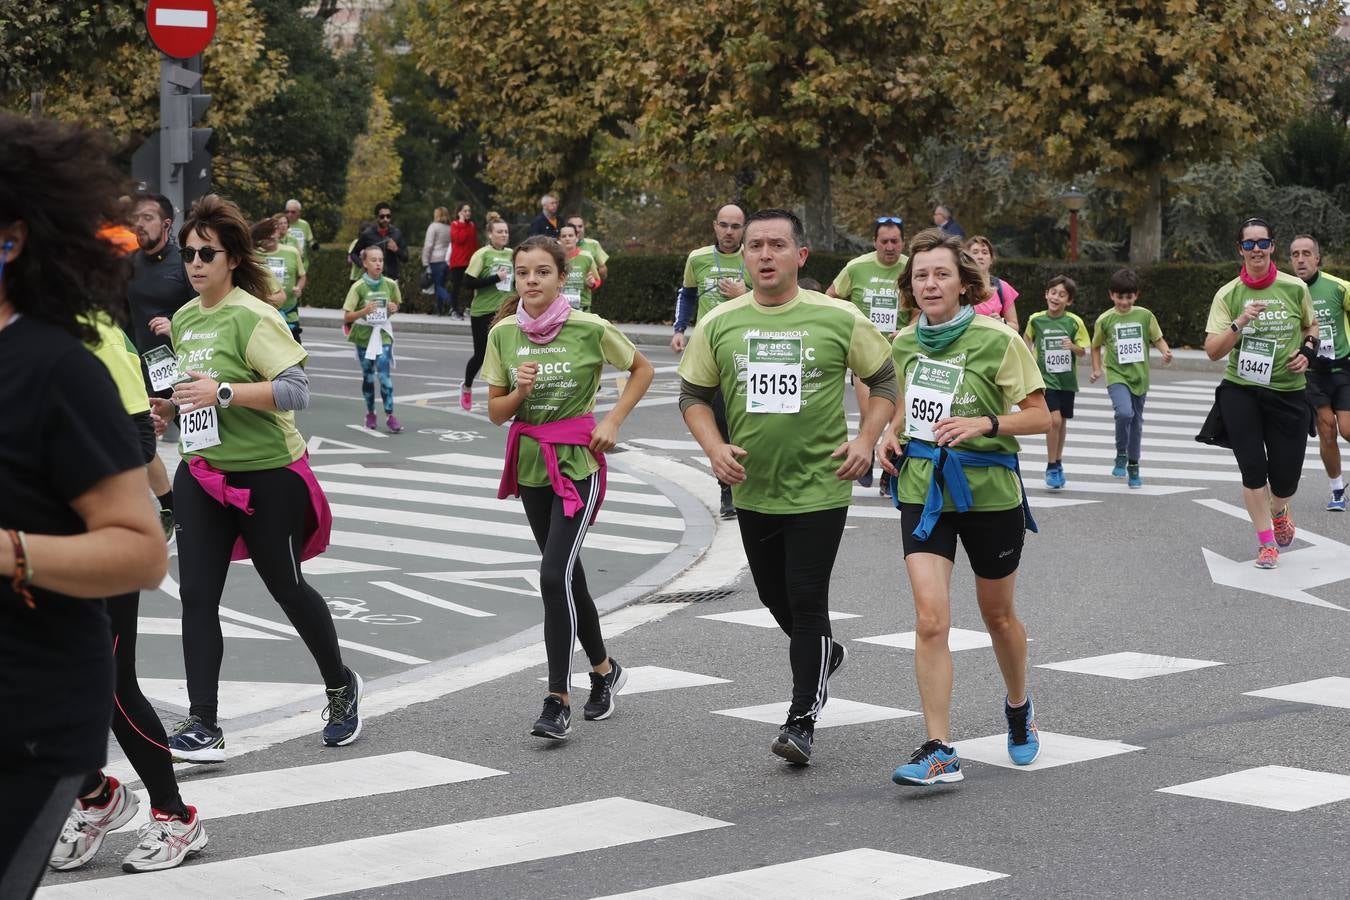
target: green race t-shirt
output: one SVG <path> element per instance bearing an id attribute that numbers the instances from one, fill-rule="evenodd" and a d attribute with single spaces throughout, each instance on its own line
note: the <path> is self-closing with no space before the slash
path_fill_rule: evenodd
<path id="1" fill-rule="evenodd" d="M 1092 347 L 1106 347 L 1103 351 L 1107 385 L 1119 383 L 1125 384 L 1133 395 L 1141 396 L 1147 393 L 1150 382 L 1149 345 L 1162 338 L 1162 332 L 1152 311 L 1135 305 L 1128 313 L 1122 314 L 1112 308 L 1101 314 L 1095 322 L 1092 340 Z"/>
<path id="2" fill-rule="evenodd" d="M 468 263 L 465 273 L 468 277 L 479 278 L 488 273 L 497 273 L 499 280 L 492 285 L 477 288 L 470 309 L 470 316 L 493 315 L 499 310 L 503 302 L 514 295 L 514 275 L 512 263 L 513 251 L 509 246 L 498 250 L 488 245 L 476 250 Z"/>
<path id="3" fill-rule="evenodd" d="M 1022 339 L 1009 327 L 990 317 L 975 315 L 963 334 L 941 353 L 928 354 L 919 347 L 915 324 L 899 332 L 891 353 L 903 385 L 900 402 L 906 406 L 906 429 L 911 419 L 922 417 L 922 398 L 913 383 L 921 361 L 959 368 L 947 407 L 951 416 L 974 417 L 1006 414 L 1031 393 L 1045 388 L 1038 366 Z M 972 467 L 965 470 L 973 498 L 973 511 L 1002 511 L 1022 505 L 1022 486 L 1016 473 L 1001 467 Z M 924 504 L 931 477 L 932 462 L 907 458 L 898 479 L 898 496 L 902 502 Z M 1021 448 L 1015 437 L 1000 434 L 996 437 L 981 436 L 964 441 L 958 446 L 964 450 L 1015 453 Z M 956 509 L 948 491 L 944 488 L 944 512 Z"/>
<path id="4" fill-rule="evenodd" d="M 309 266 L 309 258 L 310 248 L 313 242 L 313 235 L 309 223 L 303 219 L 298 219 L 294 225 L 288 226 L 287 234 L 283 239 L 283 243 L 294 247 L 298 250 L 305 265 Z"/>
<path id="5" fill-rule="evenodd" d="M 1314 311 L 1319 327 L 1319 357 L 1326 359 L 1342 359 L 1350 354 L 1350 340 L 1347 335 L 1347 313 L 1350 309 L 1350 283 L 1324 272 L 1320 272 L 1309 288 Z"/>
<path id="6" fill-rule="evenodd" d="M 590 253 L 599 265 L 606 265 L 610 255 L 603 248 L 598 241 L 592 238 L 583 238 L 579 243 L 580 249 Z"/>
<path id="7" fill-rule="evenodd" d="M 299 250 L 293 244 L 279 243 L 273 251 L 258 250 L 256 254 L 259 261 L 268 271 L 285 292 L 286 297 L 281 309 L 288 323 L 297 323 L 299 319 L 299 306 L 295 293 L 297 281 L 307 273 Z"/>
<path id="8" fill-rule="evenodd" d="M 1090 344 L 1089 334 L 1083 321 L 1079 316 L 1067 310 L 1058 317 L 1051 316 L 1047 310 L 1034 312 L 1026 323 L 1025 336 L 1031 343 L 1046 389 L 1077 392 L 1079 388 L 1077 372 L 1077 357 L 1070 351 L 1063 349 L 1062 340 L 1067 339 L 1077 346 L 1087 349 Z"/>
<path id="9" fill-rule="evenodd" d="M 749 277 L 741 254 L 721 254 L 713 244 L 692 251 L 688 256 L 683 276 L 682 287 L 697 289 L 697 304 L 696 321 L 702 321 L 711 310 L 726 300 L 719 289 L 718 284 L 721 278 L 734 278 L 749 286 Z"/>
<path id="10" fill-rule="evenodd" d="M 130 416 L 150 411 L 139 354 L 131 340 L 122 329 L 115 324 L 106 312 L 97 312 L 90 317 L 98 335 L 98 343 L 85 345 L 105 365 L 117 388 L 125 410 Z"/>
<path id="11" fill-rule="evenodd" d="M 503 319 L 490 330 L 481 375 L 488 384 L 514 391 L 518 366 L 532 361 L 540 366 L 533 389 L 517 411 L 515 419 L 534 425 L 576 417 L 592 411 L 605 362 L 620 370 L 631 370 L 636 350 L 631 341 L 606 320 L 588 312 L 573 309 L 556 338 L 544 346 L 534 343 L 521 331 L 514 317 Z M 518 480 L 521 485 L 541 487 L 549 484 L 547 468 L 537 441 L 522 436 L 519 447 Z M 582 480 L 598 470 L 598 462 L 586 446 L 558 445 L 556 451 L 562 473 L 573 480 Z"/>
<path id="12" fill-rule="evenodd" d="M 350 288 L 343 305 L 343 311 L 351 311 L 362 308 L 368 303 L 382 303 L 387 307 L 391 303 L 401 305 L 401 293 L 397 282 L 382 276 L 378 286 L 371 286 L 362 275 Z M 371 339 L 372 326 L 364 323 L 364 319 L 358 319 L 352 323 L 348 337 L 348 341 L 360 347 L 366 347 Z M 382 345 L 389 345 L 393 343 L 393 336 L 386 328 L 381 335 Z"/>
<path id="13" fill-rule="evenodd" d="M 1267 307 L 1256 320 L 1247 325 L 1230 353 L 1224 379 L 1243 386 L 1266 386 L 1275 391 L 1303 390 L 1307 384 L 1305 374 L 1288 371 L 1287 360 L 1301 345 L 1303 329 L 1311 327 L 1317 321 L 1308 288 L 1300 278 L 1279 271 L 1273 284 L 1263 289 L 1249 288 L 1239 277 L 1220 288 L 1213 299 L 1206 327 L 1207 333 L 1222 334 L 1240 316 L 1248 302 L 1258 301 L 1266 303 Z"/>
<path id="14" fill-rule="evenodd" d="M 590 311 L 592 296 L 588 281 L 593 274 L 598 278 L 598 266 L 594 258 L 587 252 L 583 250 L 578 252 L 569 259 L 567 276 L 562 292 L 574 309 Z"/>
<path id="15" fill-rule="evenodd" d="M 832 287 L 837 297 L 853 302 L 865 316 L 885 334 L 893 333 L 908 324 L 908 310 L 901 310 L 898 280 L 909 259 L 902 253 L 895 265 L 885 266 L 877 261 L 877 253 L 873 251 L 858 257 L 847 263 L 834 280 Z"/>
<path id="16" fill-rule="evenodd" d="M 236 287 L 219 302 L 207 310 L 196 296 L 172 316 L 172 341 L 179 373 L 201 372 L 220 382 L 243 384 L 270 381 L 286 369 L 305 362 L 308 354 L 295 340 L 274 307 Z M 221 471 L 254 471 L 287 466 L 302 456 L 307 446 L 295 426 L 294 412 L 247 409 L 233 404 L 228 410 L 215 407 L 221 444 L 185 456 L 199 455 Z"/>
<path id="17" fill-rule="evenodd" d="M 702 320 L 686 348 L 678 370 L 683 379 L 700 386 L 722 388 L 732 443 L 749 451 L 740 461 L 746 470 L 746 481 L 731 487 L 736 506 L 765 514 L 789 514 L 849 506 L 852 484 L 834 476 L 840 462 L 830 455 L 849 438 L 843 403 L 845 369 L 851 369 L 865 379 L 883 367 L 891 346 L 852 303 L 805 290 L 777 308 L 756 303 L 752 292 L 719 304 Z"/>

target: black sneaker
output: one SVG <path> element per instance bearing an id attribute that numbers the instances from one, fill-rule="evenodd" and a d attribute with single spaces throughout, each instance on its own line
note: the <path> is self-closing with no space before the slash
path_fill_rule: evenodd
<path id="1" fill-rule="evenodd" d="M 345 668 L 348 675 L 348 684 L 342 688 L 325 690 L 328 696 L 328 705 L 323 715 L 327 722 L 322 735 L 323 743 L 329 747 L 344 746 L 355 741 L 361 732 L 362 724 L 359 715 L 359 704 L 363 691 L 363 681 L 359 675 L 349 668 Z"/>
<path id="2" fill-rule="evenodd" d="M 583 714 L 586 720 L 602 720 L 608 718 L 615 709 L 614 696 L 626 685 L 627 673 L 611 656 L 609 661 L 612 669 L 604 676 L 593 671 L 589 674 L 592 684 L 590 696 L 584 707 Z"/>
<path id="3" fill-rule="evenodd" d="M 206 725 L 200 717 L 191 716 L 178 723 L 169 735 L 168 745 L 173 762 L 222 763 L 225 757 L 225 742 L 222 728 Z"/>
<path id="4" fill-rule="evenodd" d="M 842 666 L 847 660 L 849 654 L 847 648 L 836 640 L 832 644 L 827 674 L 827 678 L 832 677 Z"/>
<path id="5" fill-rule="evenodd" d="M 544 702 L 544 706 L 541 715 L 534 725 L 531 732 L 533 736 L 560 741 L 566 739 L 570 733 L 570 707 L 555 695 L 549 693 Z"/>
<path id="6" fill-rule="evenodd" d="M 771 751 L 791 763 L 804 766 L 809 764 L 814 734 L 814 721 L 805 717 L 791 718 L 780 728 L 780 733 L 771 746 Z"/>
<path id="7" fill-rule="evenodd" d="M 732 492 L 730 486 L 725 485 L 721 486 L 720 507 L 720 517 L 725 520 L 733 519 L 737 518 L 737 511 L 732 498 Z"/>

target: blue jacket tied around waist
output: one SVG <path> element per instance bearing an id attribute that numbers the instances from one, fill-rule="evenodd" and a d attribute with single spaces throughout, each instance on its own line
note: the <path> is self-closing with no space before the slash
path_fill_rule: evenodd
<path id="1" fill-rule="evenodd" d="M 971 509 L 973 498 L 965 472 L 965 467 L 1003 467 L 1016 473 L 1021 486 L 1020 471 L 1017 454 L 988 451 L 972 451 L 953 448 L 940 448 L 929 442 L 913 439 L 905 445 L 905 459 L 922 459 L 933 463 L 932 473 L 919 523 L 913 531 L 913 536 L 921 541 L 927 540 L 942 511 L 944 484 L 958 512 L 966 512 Z M 1022 506 L 1026 528 L 1036 534 L 1038 530 L 1023 487 L 1022 492 Z M 897 484 L 893 489 L 893 498 L 896 508 L 900 506 Z"/>

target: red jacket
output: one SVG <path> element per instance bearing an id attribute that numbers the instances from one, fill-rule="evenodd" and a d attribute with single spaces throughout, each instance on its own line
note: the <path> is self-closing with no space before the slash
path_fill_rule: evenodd
<path id="1" fill-rule="evenodd" d="M 457 219 L 450 223 L 450 243 L 451 249 L 449 259 L 449 268 L 463 268 L 467 266 L 473 254 L 479 247 L 478 235 L 476 225 L 472 222 L 463 222 Z"/>

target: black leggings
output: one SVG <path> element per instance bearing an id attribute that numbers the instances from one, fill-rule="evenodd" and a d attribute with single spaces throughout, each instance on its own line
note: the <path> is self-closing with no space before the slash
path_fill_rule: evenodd
<path id="1" fill-rule="evenodd" d="M 159 717 L 139 687 L 136 672 L 136 652 L 139 593 L 131 593 L 107 599 L 107 609 L 111 622 L 116 664 L 115 704 L 112 723 L 113 733 L 136 773 L 145 785 L 153 808 L 174 813 L 184 812 L 167 744 L 167 736 Z M 86 777 L 78 792 L 85 797 L 99 788 L 103 781 L 103 773 L 95 771 Z"/>
<path id="2" fill-rule="evenodd" d="M 471 387 L 474 379 L 480 370 L 484 359 L 489 331 L 496 312 L 479 315 L 473 315 L 470 320 L 473 346 L 473 353 L 466 364 L 464 382 L 466 387 Z"/>
<path id="3" fill-rule="evenodd" d="M 347 680 L 331 614 L 322 596 L 304 581 L 299 564 L 307 521 L 312 514 L 306 485 L 299 475 L 285 468 L 229 473 L 226 480 L 231 487 L 250 489 L 253 515 L 222 505 L 207 495 L 185 465 L 180 465 L 174 482 L 178 531 L 180 590 L 183 612 L 183 644 L 191 715 L 200 716 L 208 725 L 216 722 L 219 675 L 223 657 L 223 641 L 218 612 L 235 540 L 242 535 L 259 577 L 309 649 L 328 688 L 345 687 Z"/>
<path id="4" fill-rule="evenodd" d="M 3 811 L 0 815 L 0 897 L 4 900 L 25 900 L 35 893 L 59 834 L 74 803 L 82 775 L 53 775 L 9 769 L 0 771 L 0 795 L 3 799 Z"/>
<path id="5" fill-rule="evenodd" d="M 467 266 L 449 268 L 449 282 L 450 304 L 455 313 L 461 312 L 464 306 L 462 299 L 465 294 L 463 283 Z"/>
<path id="6" fill-rule="evenodd" d="M 1310 411 L 1303 391 L 1282 392 L 1259 386 L 1240 386 L 1225 381 L 1217 393 L 1223 423 L 1240 470 L 1243 486 L 1249 489 L 1259 489 L 1268 485 L 1274 497 L 1291 498 L 1297 490 L 1306 454 Z"/>
<path id="7" fill-rule="evenodd" d="M 828 698 L 827 671 L 832 642 L 828 600 L 830 578 L 847 518 L 847 507 L 807 513 L 777 515 L 738 509 L 738 520 L 745 552 L 761 603 L 768 608 L 783 631 L 790 637 L 790 664 L 794 680 L 789 718 L 816 717 Z"/>
<path id="8" fill-rule="evenodd" d="M 593 668 L 607 659 L 596 607 L 587 587 L 579 555 L 598 494 L 595 475 L 574 483 L 585 506 L 572 517 L 564 516 L 562 499 L 549 487 L 520 486 L 520 495 L 531 529 L 542 552 L 540 589 L 544 607 L 544 633 L 548 666 L 548 690 L 554 693 L 569 692 L 570 668 L 575 644 L 578 638 Z"/>

